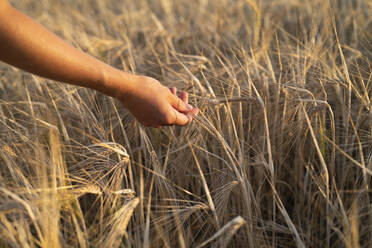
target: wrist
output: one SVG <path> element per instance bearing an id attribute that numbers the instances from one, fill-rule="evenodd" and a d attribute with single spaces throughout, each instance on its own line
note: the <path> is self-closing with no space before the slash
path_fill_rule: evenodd
<path id="1" fill-rule="evenodd" d="M 137 83 L 139 80 L 140 76 L 126 72 L 121 71 L 117 69 L 111 67 L 104 71 L 103 76 L 103 82 L 104 88 L 103 93 L 110 96 L 122 101 L 129 95 L 130 95 L 132 91 L 136 88 Z"/>

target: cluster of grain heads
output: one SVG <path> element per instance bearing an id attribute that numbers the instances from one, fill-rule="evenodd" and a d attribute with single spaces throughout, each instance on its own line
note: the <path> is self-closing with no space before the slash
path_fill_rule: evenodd
<path id="1" fill-rule="evenodd" d="M 84 177 L 82 173 L 71 173 L 67 167 L 60 136 L 54 129 L 50 129 L 47 143 L 35 142 L 24 145 L 23 149 L 18 150 L 15 144 L 2 146 L 1 159 L 7 167 L 2 169 L 1 178 L 0 194 L 1 198 L 0 209 L 1 230 L 0 235 L 3 245 L 9 245 L 13 247 L 65 247 L 72 244 L 82 247 L 119 247 L 134 209 L 137 205 L 138 201 L 133 190 L 117 188 L 118 182 L 107 183 L 105 178 L 95 179 Z M 107 155 L 117 155 L 122 167 L 126 167 L 129 162 L 128 156 L 124 148 L 110 143 L 97 143 L 85 149 L 91 150 L 95 147 L 101 147 L 94 152 Z M 111 180 L 120 180 L 124 175 L 117 175 L 115 168 L 110 168 L 111 172 L 106 169 L 106 173 L 110 173 Z M 90 210 L 84 209 L 88 207 L 95 208 Z M 94 214 L 88 214 L 91 210 Z M 104 216 L 104 221 L 100 220 Z"/>

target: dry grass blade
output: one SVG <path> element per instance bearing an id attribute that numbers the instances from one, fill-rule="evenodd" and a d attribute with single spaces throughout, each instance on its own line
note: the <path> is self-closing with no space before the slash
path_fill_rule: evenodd
<path id="1" fill-rule="evenodd" d="M 105 236 L 103 240 L 99 243 L 99 247 L 120 247 L 122 239 L 126 231 L 129 222 L 134 210 L 139 202 L 139 198 L 135 198 L 126 203 L 118 210 L 111 216 L 109 217 L 109 221 L 107 221 L 107 232 L 105 232 Z"/>
<path id="2" fill-rule="evenodd" d="M 211 237 L 196 247 L 200 248 L 204 247 L 214 241 L 218 240 L 218 247 L 222 248 L 227 247 L 228 244 L 230 240 L 233 236 L 239 229 L 240 227 L 246 223 L 246 222 L 242 217 L 238 216 L 237 216 L 222 227 Z"/>
<path id="3" fill-rule="evenodd" d="M 194 149 L 193 149 L 191 144 L 190 141 L 188 141 L 190 148 L 192 154 L 195 160 L 196 166 L 197 164 L 198 171 L 200 175 L 201 180 L 203 184 L 203 187 L 205 191 L 208 201 L 209 205 L 215 219 L 217 228 L 219 228 L 219 221 L 214 203 L 212 199 L 210 191 L 208 187 L 207 183 L 200 165 L 196 155 L 195 154 Z"/>

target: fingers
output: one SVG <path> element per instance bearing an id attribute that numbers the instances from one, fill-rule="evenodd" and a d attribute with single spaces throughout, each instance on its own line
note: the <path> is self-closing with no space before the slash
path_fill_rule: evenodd
<path id="1" fill-rule="evenodd" d="M 173 113 L 172 114 L 170 118 L 165 117 L 164 121 L 161 125 L 165 125 L 169 126 L 172 125 L 176 125 L 183 126 L 188 124 L 192 121 L 193 117 L 197 115 L 199 111 L 197 108 L 195 108 L 188 104 L 188 93 L 183 91 L 184 92 L 179 93 L 179 96 L 177 96 L 177 89 L 178 88 L 174 87 L 169 88 L 169 89 L 171 93 L 169 96 L 169 103 L 171 104 L 172 108 L 171 108 Z M 155 125 L 152 126 L 155 127 Z"/>
<path id="2" fill-rule="evenodd" d="M 199 111 L 199 109 L 198 108 L 194 108 L 189 112 L 186 114 L 191 117 L 191 119 L 196 116 L 198 115 Z"/>
<path id="3" fill-rule="evenodd" d="M 192 119 L 192 117 L 179 112 L 176 110 L 174 110 L 175 116 L 176 117 L 175 120 L 174 124 L 177 125 L 184 126 L 182 125 L 187 125 Z"/>
<path id="4" fill-rule="evenodd" d="M 186 113 L 181 113 L 176 110 L 177 109 L 173 109 L 175 114 L 175 120 L 173 124 L 176 125 L 186 125 L 191 123 L 194 117 L 198 115 L 199 109 L 197 108 L 193 108 L 193 109 Z"/>
<path id="5" fill-rule="evenodd" d="M 186 113 L 182 113 L 178 111 L 174 108 L 170 106 L 170 109 L 166 115 L 164 115 L 164 117 L 162 121 L 154 123 L 146 123 L 142 122 L 142 124 L 149 127 L 158 128 L 162 126 L 169 126 L 176 125 L 183 126 L 191 123 L 194 117 L 198 114 L 199 110 L 198 108 L 194 108 Z"/>
<path id="6" fill-rule="evenodd" d="M 187 104 L 188 104 L 188 93 L 184 91 L 182 91 L 178 96 L 181 100 Z M 173 86 L 173 87 L 170 88 L 170 90 L 173 95 L 177 96 L 177 88 Z"/>
<path id="7" fill-rule="evenodd" d="M 170 90 L 174 96 L 175 94 L 176 96 L 177 90 L 177 88 L 175 87 L 171 87 Z"/>
<path id="8" fill-rule="evenodd" d="M 175 87 L 171 87 L 170 90 L 172 94 L 171 97 L 170 102 L 174 110 L 176 119 L 173 122 L 173 124 L 178 125 L 186 125 L 190 123 L 194 117 L 198 114 L 199 110 L 199 109 L 195 108 L 188 104 L 188 93 L 183 91 L 179 95 L 179 97 L 177 97 L 177 88 Z"/>
<path id="9" fill-rule="evenodd" d="M 179 112 L 185 113 L 190 111 L 194 108 L 192 106 L 185 102 L 184 101 L 173 94 L 171 95 L 170 96 L 170 104 Z"/>
<path id="10" fill-rule="evenodd" d="M 184 91 L 180 93 L 179 96 L 183 102 L 186 102 L 184 103 L 188 104 L 188 93 Z"/>

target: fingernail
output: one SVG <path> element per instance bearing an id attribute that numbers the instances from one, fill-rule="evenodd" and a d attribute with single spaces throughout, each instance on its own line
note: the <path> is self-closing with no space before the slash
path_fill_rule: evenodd
<path id="1" fill-rule="evenodd" d="M 189 104 L 187 104 L 187 106 L 188 110 L 192 110 L 194 107 Z"/>

